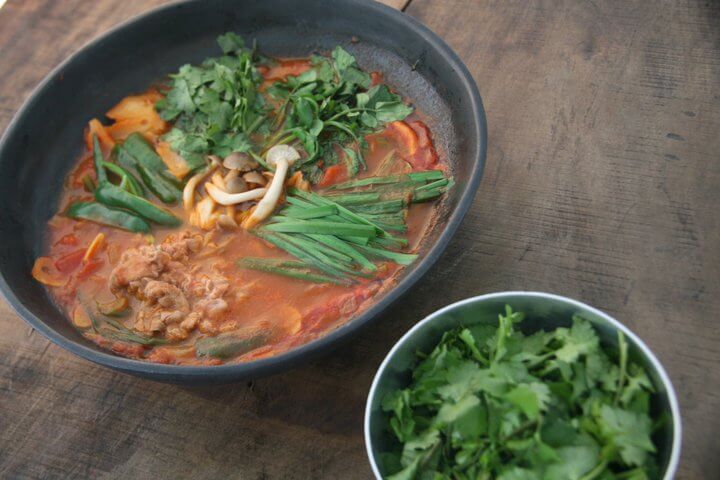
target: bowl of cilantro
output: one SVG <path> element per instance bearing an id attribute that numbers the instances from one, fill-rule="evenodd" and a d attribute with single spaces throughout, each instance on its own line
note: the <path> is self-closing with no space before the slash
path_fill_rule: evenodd
<path id="1" fill-rule="evenodd" d="M 681 422 L 676 394 L 666 372 L 650 349 L 624 325 L 597 309 L 565 297 L 536 292 L 502 292 L 470 298 L 445 307 L 419 322 L 398 341 L 380 366 L 370 390 L 365 413 L 365 443 L 375 477 L 396 480 L 455 478 L 515 480 L 672 479 L 677 469 L 681 443 Z"/>

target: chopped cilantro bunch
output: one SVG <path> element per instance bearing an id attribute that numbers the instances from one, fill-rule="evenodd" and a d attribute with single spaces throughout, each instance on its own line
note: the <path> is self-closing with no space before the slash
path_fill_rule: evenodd
<path id="1" fill-rule="evenodd" d="M 265 61 L 252 50 L 247 49 L 239 36 L 231 32 L 218 37 L 218 42 L 223 52 L 223 56 L 206 59 L 202 64 L 197 66 L 186 64 L 175 74 L 171 75 L 170 86 L 167 96 L 156 104 L 156 109 L 164 120 L 173 122 L 173 128 L 162 138 L 194 168 L 204 163 L 204 156 L 211 153 L 223 157 L 233 152 L 246 152 L 252 148 L 250 136 L 253 132 L 267 130 L 267 117 L 270 109 L 259 89 L 263 79 L 256 67 L 259 61 Z"/>
<path id="2" fill-rule="evenodd" d="M 267 91 L 271 96 L 281 102 L 275 122 L 278 128 L 273 138 L 295 138 L 301 142 L 307 154 L 299 168 L 313 181 L 318 180 L 322 168 L 316 160 L 323 159 L 323 166 L 339 162 L 338 150 L 341 151 L 351 177 L 366 167 L 361 153 L 365 145 L 364 136 L 377 130 L 387 123 L 405 118 L 414 110 L 403 103 L 400 96 L 391 92 L 386 85 L 380 84 L 371 87 L 371 76 L 359 68 L 355 58 L 338 45 L 332 52 L 331 58 L 316 55 L 311 57 L 312 68 L 300 75 L 288 78 L 286 82 L 277 82 Z"/>
<path id="3" fill-rule="evenodd" d="M 382 453 L 381 462 L 387 479 L 426 479 L 571 480 L 612 479 L 639 480 L 659 477 L 651 436 L 654 426 L 648 412 L 653 387 L 644 369 L 628 360 L 628 345 L 620 332 L 618 360 L 613 360 L 602 346 L 591 323 L 575 315 L 571 327 L 525 335 L 515 328 L 524 317 L 507 306 L 505 315 L 499 315 L 499 326 L 480 325 L 448 331 L 429 355 L 420 354 L 409 388 L 392 392 L 383 399 L 382 407 L 389 417 L 389 428 L 397 442 L 395 451 Z"/>
<path id="4" fill-rule="evenodd" d="M 258 159 L 275 144 L 294 143 L 304 151 L 303 159 L 294 166 L 294 170 L 301 170 L 311 182 L 319 181 L 325 167 L 342 161 L 346 162 L 351 177 L 365 168 L 362 150 L 367 146 L 363 136 L 381 129 L 387 123 L 405 118 L 414 110 L 382 84 L 372 86 L 371 75 L 360 69 L 354 57 L 338 45 L 330 57 L 312 56 L 310 69 L 296 76 L 290 76 L 262 91 L 263 78 L 258 67 L 272 67 L 274 60 L 257 55 L 254 49 L 247 49 L 241 37 L 231 32 L 220 36 L 218 40 L 223 56 L 206 59 L 201 65 L 185 65 L 175 74 L 171 76 L 166 97 L 156 104 L 156 108 L 163 119 L 172 123 L 173 128 L 162 138 L 195 169 L 202 165 L 206 154 L 213 154 L 224 157 L 233 152 L 249 152 Z"/>

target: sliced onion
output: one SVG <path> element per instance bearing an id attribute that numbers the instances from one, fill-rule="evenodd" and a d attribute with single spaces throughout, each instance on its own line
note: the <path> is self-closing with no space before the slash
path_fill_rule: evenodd
<path id="1" fill-rule="evenodd" d="M 32 276 L 39 282 L 49 286 L 58 287 L 65 285 L 68 281 L 67 277 L 57 270 L 52 259 L 48 257 L 39 257 L 35 262 L 32 271 Z"/>

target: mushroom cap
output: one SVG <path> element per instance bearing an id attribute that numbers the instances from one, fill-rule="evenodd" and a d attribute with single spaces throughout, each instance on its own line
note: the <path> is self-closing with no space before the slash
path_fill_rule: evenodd
<path id="1" fill-rule="evenodd" d="M 240 193 L 248 190 L 248 186 L 246 181 L 241 177 L 237 176 L 237 171 L 232 171 L 224 177 L 225 189 L 228 193 Z M 235 173 L 235 175 L 231 174 Z"/>
<path id="2" fill-rule="evenodd" d="M 238 152 L 234 152 L 225 157 L 222 163 L 225 168 L 233 170 L 238 170 L 242 172 L 246 172 L 255 169 L 259 165 L 246 153 Z"/>
<path id="3" fill-rule="evenodd" d="M 266 155 L 266 160 L 269 165 L 277 165 L 279 161 L 284 160 L 290 165 L 291 165 L 301 157 L 298 151 L 290 145 L 283 144 L 281 145 L 275 145 L 269 149 Z"/>
<path id="4" fill-rule="evenodd" d="M 255 171 L 250 171 L 252 172 L 245 173 L 242 178 L 248 183 L 256 184 L 263 186 L 267 184 L 267 178 L 259 172 Z"/>

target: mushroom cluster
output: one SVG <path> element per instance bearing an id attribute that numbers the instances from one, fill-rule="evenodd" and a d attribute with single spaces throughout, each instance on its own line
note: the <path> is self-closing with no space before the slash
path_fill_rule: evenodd
<path id="1" fill-rule="evenodd" d="M 209 163 L 204 171 L 198 173 L 189 179 L 183 191 L 183 206 L 189 214 L 189 224 L 208 230 L 218 225 L 224 228 L 237 228 L 240 224 L 244 228 L 251 228 L 261 221 L 270 216 L 280 202 L 286 183 L 307 190 L 309 185 L 298 171 L 285 181 L 291 165 L 300 158 L 300 154 L 290 145 L 276 145 L 268 150 L 266 157 L 267 164 L 274 168 L 275 172 L 261 171 L 259 164 L 246 153 L 234 152 L 223 159 L 213 155 L 208 156 Z M 196 201 L 199 193 L 200 200 Z"/>

